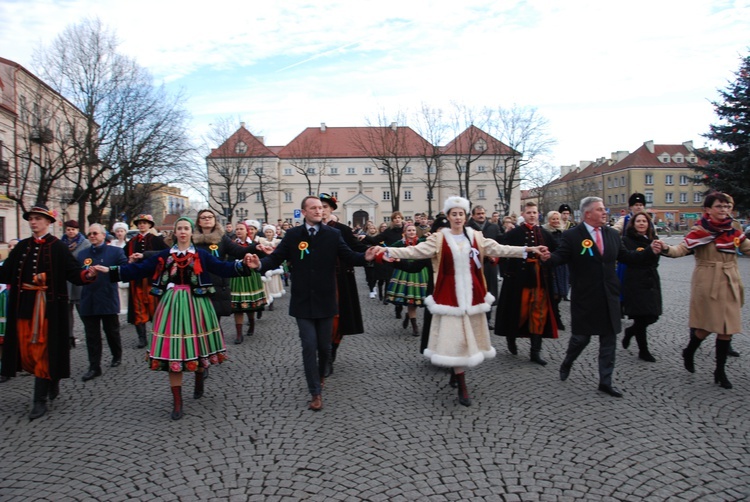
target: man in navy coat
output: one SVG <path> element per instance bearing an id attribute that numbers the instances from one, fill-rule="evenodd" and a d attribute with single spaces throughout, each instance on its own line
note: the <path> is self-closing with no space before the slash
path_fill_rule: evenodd
<path id="1" fill-rule="evenodd" d="M 118 283 L 111 282 L 104 273 L 98 276 L 94 282 L 82 288 L 79 313 L 84 325 L 89 362 L 89 369 L 81 378 L 85 382 L 101 375 L 101 361 L 102 351 L 101 328 L 102 325 L 112 357 L 110 367 L 117 367 L 121 364 L 122 352 L 119 319 L 120 308 Z M 108 246 L 105 241 L 106 231 L 101 224 L 91 224 L 87 236 L 91 245 L 78 254 L 77 259 L 86 269 L 95 265 L 111 266 L 126 265 L 128 261 L 122 249 L 116 246 Z"/>
<path id="2" fill-rule="evenodd" d="M 374 258 L 375 248 L 370 249 L 365 253 L 354 252 L 344 241 L 339 230 L 322 223 L 323 207 L 319 197 L 309 196 L 302 200 L 301 209 L 304 223 L 287 231 L 284 237 L 272 254 L 262 259 L 252 255 L 250 266 L 262 272 L 277 268 L 285 260 L 290 264 L 292 283 L 289 314 L 297 319 L 302 348 L 303 362 L 308 389 L 312 397 L 309 408 L 315 412 L 323 408 L 321 395 L 323 375 L 330 354 L 333 320 L 338 311 L 336 272 L 337 259 L 349 265 L 363 265 Z"/>
<path id="3" fill-rule="evenodd" d="M 566 356 L 560 368 L 560 380 L 567 380 L 573 363 L 590 341 L 591 336 L 599 336 L 599 390 L 617 398 L 622 397 L 622 393 L 611 384 L 615 362 L 616 336 L 621 330 L 620 299 L 620 286 L 615 267 L 617 261 L 628 263 L 638 262 L 645 259 L 645 253 L 652 253 L 650 248 L 640 251 L 628 251 L 622 243 L 619 233 L 606 225 L 608 215 L 601 197 L 587 197 L 582 199 L 580 207 L 583 223 L 564 232 L 559 248 L 550 256 L 554 265 L 568 264 L 571 275 L 571 336 Z"/>

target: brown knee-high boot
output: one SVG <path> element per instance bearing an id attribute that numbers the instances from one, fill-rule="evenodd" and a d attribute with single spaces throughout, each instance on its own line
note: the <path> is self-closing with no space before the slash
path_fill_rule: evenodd
<path id="1" fill-rule="evenodd" d="M 416 336 L 420 336 L 418 329 L 417 323 L 417 319 L 413 317 L 409 319 L 412 327 L 412 335 L 416 337 Z"/>
<path id="2" fill-rule="evenodd" d="M 177 420 L 181 419 L 183 415 L 182 406 L 182 401 L 181 386 L 172 386 L 171 390 L 173 397 L 173 410 L 171 414 L 171 420 Z"/>
<path id="3" fill-rule="evenodd" d="M 195 376 L 194 399 L 199 399 L 203 396 L 204 392 L 204 374 L 205 370 L 203 371 L 196 371 Z"/>

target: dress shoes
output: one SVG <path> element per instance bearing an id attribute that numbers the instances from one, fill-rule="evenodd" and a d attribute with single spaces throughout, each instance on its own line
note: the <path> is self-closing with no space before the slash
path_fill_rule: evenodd
<path id="1" fill-rule="evenodd" d="M 313 396 L 311 401 L 309 404 L 309 409 L 315 411 L 319 411 L 323 408 L 322 401 L 322 396 L 319 394 Z"/>
<path id="2" fill-rule="evenodd" d="M 113 359 L 110 365 L 110 367 L 117 367 L 121 365 L 121 360 L 119 359 Z"/>
<path id="3" fill-rule="evenodd" d="M 563 362 L 560 367 L 560 380 L 563 381 L 567 380 L 569 376 L 572 364 L 568 364 L 564 362 Z"/>
<path id="4" fill-rule="evenodd" d="M 95 370 L 91 369 L 85 373 L 82 377 L 82 381 L 86 382 L 95 378 L 101 376 L 102 373 L 101 370 Z"/>
<path id="5" fill-rule="evenodd" d="M 621 392 L 616 388 L 610 385 L 599 384 L 598 390 L 616 398 L 622 398 L 623 396 L 622 392 Z"/>

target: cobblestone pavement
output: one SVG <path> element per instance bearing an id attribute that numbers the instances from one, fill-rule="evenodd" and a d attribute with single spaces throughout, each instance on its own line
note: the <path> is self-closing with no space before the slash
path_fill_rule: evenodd
<path id="1" fill-rule="evenodd" d="M 618 348 L 615 384 L 626 392 L 624 400 L 597 393 L 596 342 L 587 348 L 565 383 L 557 375 L 570 332 L 562 332 L 559 340 L 545 342 L 546 368 L 528 362 L 528 343 L 521 340 L 519 356 L 508 355 L 502 338 L 492 337 L 499 356 L 466 373 L 474 404 L 460 407 L 445 371 L 428 365 L 418 353 L 418 341 L 393 317 L 393 309 L 368 298 L 361 269 L 358 274 L 367 334 L 345 337 L 333 376 L 326 381 L 323 411 L 309 412 L 296 325 L 287 314 L 288 296 L 257 323 L 257 334 L 239 346 L 232 345 L 234 326 L 224 318 L 230 361 L 212 370 L 203 399 L 192 400 L 192 377 L 186 378 L 184 419 L 170 421 L 171 399 L 166 374 L 148 371 L 131 325 L 123 329 L 126 349 L 122 366 L 112 369 L 105 354 L 103 376 L 83 384 L 80 377 L 88 368 L 83 341 L 72 353 L 73 378 L 62 382 L 62 394 L 47 416 L 29 423 L 33 377 L 20 376 L 0 386 L 0 501 L 52 500 L 551 500 L 747 500 L 750 496 L 750 343 L 745 335 L 734 338 L 742 358 L 730 358 L 727 371 L 735 389 L 725 391 L 712 382 L 714 359 L 713 337 L 699 349 L 695 375 L 683 370 L 680 352 L 687 339 L 687 307 L 693 259 L 662 260 L 661 270 L 666 312 L 649 333 L 657 364 L 639 361 L 636 350 Z M 740 259 L 744 284 L 750 284 L 750 258 Z M 750 312 L 744 307 L 744 332 L 749 334 Z M 563 303 L 563 316 L 567 324 L 569 303 Z"/>

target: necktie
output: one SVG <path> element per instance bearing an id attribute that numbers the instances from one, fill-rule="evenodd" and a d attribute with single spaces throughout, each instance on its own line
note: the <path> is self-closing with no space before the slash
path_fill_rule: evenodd
<path id="1" fill-rule="evenodd" d="M 603 256 L 604 246 L 600 227 L 596 227 L 595 230 L 596 244 L 600 254 L 601 255 Z"/>
<path id="2" fill-rule="evenodd" d="M 315 236 L 316 231 L 314 227 L 310 227 L 309 230 L 309 234 L 311 238 Z"/>

